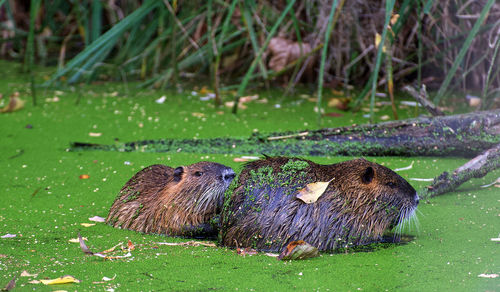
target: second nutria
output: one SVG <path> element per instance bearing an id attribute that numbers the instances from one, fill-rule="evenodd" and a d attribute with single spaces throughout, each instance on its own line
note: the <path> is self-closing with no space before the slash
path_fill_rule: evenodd
<path id="1" fill-rule="evenodd" d="M 155 233 L 176 236 L 213 236 L 217 234 L 217 222 L 213 221 L 221 209 L 225 192 L 235 175 L 234 171 L 230 168 L 221 164 L 203 161 L 191 165 L 174 168 L 163 165 L 154 165 L 146 167 L 133 176 L 123 187 L 114 202 L 105 221 L 112 226 L 148 233 Z"/>
<path id="2" fill-rule="evenodd" d="M 419 201 L 416 191 L 406 180 L 388 168 L 364 159 L 357 159 L 329 165 L 321 165 L 305 159 L 278 157 L 266 157 L 266 159 L 253 162 L 246 165 L 235 183 L 233 193 L 227 192 L 225 205 L 222 217 L 222 226 L 218 241 L 222 245 L 232 247 L 247 247 L 276 252 L 280 251 L 289 243 L 296 240 L 303 240 L 321 250 L 331 250 L 336 248 L 369 243 L 379 241 L 384 232 L 398 224 L 406 221 L 413 216 Z M 326 182 L 332 180 L 322 195 L 313 203 L 307 204 L 297 198 L 298 191 L 313 182 Z"/>

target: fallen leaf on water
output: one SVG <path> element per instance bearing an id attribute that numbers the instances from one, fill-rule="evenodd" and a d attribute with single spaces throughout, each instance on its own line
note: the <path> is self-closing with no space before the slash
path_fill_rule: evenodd
<path id="1" fill-rule="evenodd" d="M 78 177 L 81 179 L 88 179 L 91 177 L 87 174 L 83 174 Z"/>
<path id="2" fill-rule="evenodd" d="M 14 94 L 10 96 L 9 103 L 4 107 L 0 109 L 0 113 L 5 113 L 17 111 L 23 108 L 25 103 L 25 101 L 19 98 L 19 94 L 20 93 L 16 92 Z"/>
<path id="3" fill-rule="evenodd" d="M 94 253 L 90 251 L 90 250 L 85 243 L 80 233 L 78 231 L 78 237 L 80 245 L 81 250 L 86 254 L 93 255 Z"/>
<path id="4" fill-rule="evenodd" d="M 20 276 L 23 277 L 36 277 L 39 275 L 37 274 L 31 274 L 25 270 L 23 270 Z"/>
<path id="5" fill-rule="evenodd" d="M 159 104 L 163 104 L 165 102 L 166 98 L 165 94 L 164 96 L 162 96 L 159 98 L 154 101 Z"/>
<path id="6" fill-rule="evenodd" d="M 235 162 L 246 162 L 260 159 L 259 157 L 255 156 L 244 156 L 240 157 L 237 157 L 232 160 Z"/>
<path id="7" fill-rule="evenodd" d="M 89 221 L 100 222 L 105 222 L 105 218 L 99 216 L 95 216 L 90 218 L 89 217 Z"/>
<path id="8" fill-rule="evenodd" d="M 15 277 L 10 281 L 9 282 L 2 290 L 3 291 L 9 291 L 15 288 L 16 284 L 16 279 Z"/>
<path id="9" fill-rule="evenodd" d="M 216 247 L 216 244 L 210 242 L 192 241 L 187 241 L 189 242 L 178 242 L 174 243 L 166 242 L 158 242 L 156 243 L 160 245 L 175 246 L 201 246 L 199 245 L 210 247 Z"/>
<path id="10" fill-rule="evenodd" d="M 120 243 L 108 249 L 101 252 L 100 253 L 100 254 L 104 254 L 112 252 L 118 247 L 121 247 L 119 248 L 123 249 L 123 243 Z"/>
<path id="11" fill-rule="evenodd" d="M 81 223 L 82 226 L 87 227 L 95 226 L 97 224 L 91 223 Z"/>
<path id="12" fill-rule="evenodd" d="M 105 276 L 101 279 L 104 281 L 111 281 L 115 279 L 116 277 L 116 273 L 113 278 L 110 278 Z"/>
<path id="13" fill-rule="evenodd" d="M 237 254 L 241 256 L 244 256 L 249 255 L 249 256 L 258 254 L 258 252 L 256 250 L 249 247 L 245 247 L 247 248 L 237 248 Z"/>
<path id="14" fill-rule="evenodd" d="M 315 247 L 302 240 L 290 242 L 277 258 L 279 260 L 293 260 L 306 259 L 319 256 L 318 249 Z"/>
<path id="15" fill-rule="evenodd" d="M 301 200 L 307 204 L 308 204 L 316 202 L 319 197 L 324 193 L 329 184 L 335 178 L 332 178 L 332 179 L 326 182 L 317 182 L 308 184 L 302 189 L 297 192 L 299 193 L 296 197 Z"/>
<path id="16" fill-rule="evenodd" d="M 0 237 L 2 238 L 13 238 L 17 236 L 16 234 L 6 234 L 2 236 Z"/>
<path id="17" fill-rule="evenodd" d="M 103 134 L 102 133 L 90 132 L 89 135 L 91 137 L 99 137 Z"/>
<path id="18" fill-rule="evenodd" d="M 340 113 L 332 112 L 327 112 L 329 113 L 325 113 L 324 116 L 333 117 L 343 117 L 344 115 Z"/>
<path id="19" fill-rule="evenodd" d="M 131 251 L 135 249 L 135 246 L 129 239 L 127 245 L 129 251 Z"/>
<path id="20" fill-rule="evenodd" d="M 80 242 L 79 238 L 74 238 L 67 240 L 71 243 L 78 243 Z M 81 238 L 85 241 L 89 240 L 85 237 Z"/>
<path id="21" fill-rule="evenodd" d="M 71 283 L 80 283 L 81 281 L 77 279 L 70 275 L 66 275 L 55 279 L 45 280 L 40 280 L 40 282 L 46 285 L 64 284 Z"/>
<path id="22" fill-rule="evenodd" d="M 200 118 L 205 116 L 205 115 L 204 113 L 196 112 L 192 112 L 192 114 L 191 112 L 192 116 Z"/>
<path id="23" fill-rule="evenodd" d="M 496 274 L 479 274 L 478 277 L 487 278 L 496 278 L 500 275 Z"/>
<path id="24" fill-rule="evenodd" d="M 257 100 L 259 97 L 259 95 L 251 95 L 253 96 L 248 96 L 240 97 L 239 101 L 243 103 L 249 102 L 255 100 Z"/>
<path id="25" fill-rule="evenodd" d="M 27 283 L 31 284 L 40 284 L 41 283 L 40 280 L 32 280 Z"/>
<path id="26" fill-rule="evenodd" d="M 390 118 L 390 116 L 386 115 L 384 115 L 380 117 L 380 119 L 386 121 L 384 120 L 389 120 Z"/>
<path id="27" fill-rule="evenodd" d="M 280 254 L 272 253 L 265 253 L 266 256 L 273 257 L 278 257 L 279 255 Z"/>

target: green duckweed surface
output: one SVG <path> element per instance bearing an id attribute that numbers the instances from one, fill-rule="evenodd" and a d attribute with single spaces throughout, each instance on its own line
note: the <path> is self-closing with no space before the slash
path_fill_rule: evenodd
<path id="1" fill-rule="evenodd" d="M 214 109 L 210 101 L 202 101 L 187 88 L 183 94 L 136 89 L 134 84 L 108 83 L 83 87 L 79 91 L 72 88 L 38 90 L 38 107 L 27 102 L 25 108 L 17 112 L 0 115 L 0 236 L 11 234 L 16 237 L 0 238 L 0 289 L 16 276 L 16 290 L 119 291 L 237 290 L 266 291 L 500 291 L 500 278 L 485 278 L 478 275 L 500 274 L 499 243 L 491 240 L 500 234 L 500 195 L 497 187 L 479 188 L 500 176 L 498 171 L 483 178 L 466 183 L 458 191 L 420 203 L 418 212 L 419 228 L 412 224 L 404 233 L 415 237 L 408 244 L 375 244 L 368 253 L 362 249 L 344 251 L 302 261 L 282 262 L 263 254 L 244 257 L 227 248 L 159 245 L 158 242 L 182 242 L 188 239 L 143 234 L 113 228 L 101 222 L 86 228 L 80 223 L 92 223 L 89 218 L 95 216 L 106 217 L 108 209 L 124 183 L 141 168 L 156 163 L 178 166 L 204 160 L 220 162 L 239 170 L 243 164 L 233 161 L 238 156 L 183 153 L 127 153 L 94 151 L 66 152 L 70 142 L 79 141 L 109 144 L 117 139 L 124 142 L 144 139 L 243 136 L 248 136 L 255 131 L 267 132 L 316 128 L 315 104 L 299 96 L 282 97 L 278 92 L 259 92 L 260 99 L 267 98 L 267 103 L 252 102 L 236 116 L 231 114 L 229 108 Z M 452 170 L 464 163 L 466 159 L 414 157 L 367 157 L 371 160 L 393 168 L 405 167 L 414 162 L 412 169 L 398 172 L 405 178 L 431 178 L 446 170 Z M 16 73 L 18 66 L 2 62 L 0 90 L 5 98 L 18 90 L 22 99 L 30 100 L 28 78 Z M 128 258 L 109 260 L 83 254 L 77 243 L 70 242 L 79 232 L 88 239 L 87 244 L 92 251 L 102 251 L 122 242 L 126 245 L 129 240 L 136 246 Z M 333 127 L 368 122 L 361 112 L 353 114 L 349 112 L 342 117 L 325 117 L 322 127 Z M 82 282 L 52 286 L 28 283 L 33 280 L 57 278 L 64 275 L 72 275 Z M 305 157 L 319 163 L 333 163 L 348 159 L 344 157 Z M 376 116 L 390 115 L 390 106 L 382 106 Z M 404 118 L 410 116 L 415 110 L 402 108 L 399 114 Z M 409 180 L 417 190 L 429 183 Z M 164 95 L 166 102 L 160 105 L 154 101 Z M 22 271 L 38 276 L 20 277 Z M 88 175 L 89 179 L 81 179 L 80 175 Z M 103 277 L 115 279 L 103 282 Z M 80 103 L 75 104 L 80 93 Z M 114 252 L 122 256 L 126 252 Z"/>

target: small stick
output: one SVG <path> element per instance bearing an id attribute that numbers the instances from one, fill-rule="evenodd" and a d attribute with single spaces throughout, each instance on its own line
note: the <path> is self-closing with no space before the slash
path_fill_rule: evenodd
<path id="1" fill-rule="evenodd" d="M 430 101 L 429 101 L 425 85 L 422 85 L 420 92 L 418 92 L 412 87 L 408 85 L 403 88 L 406 91 L 416 99 L 423 107 L 427 109 L 432 116 L 444 116 L 445 114 L 440 110 Z"/>
<path id="2" fill-rule="evenodd" d="M 266 139 L 270 141 L 275 140 L 279 140 L 292 138 L 299 137 L 307 136 L 310 133 L 308 132 L 303 132 L 296 134 L 287 135 L 281 136 L 269 137 Z"/>
<path id="3" fill-rule="evenodd" d="M 462 184 L 472 178 L 480 178 L 492 171 L 500 168 L 500 144 L 497 145 L 483 152 L 452 172 L 451 176 L 448 172 L 443 172 L 442 174 L 435 178 L 433 183 L 426 188 L 426 194 L 423 196 L 434 197 L 454 190 Z"/>

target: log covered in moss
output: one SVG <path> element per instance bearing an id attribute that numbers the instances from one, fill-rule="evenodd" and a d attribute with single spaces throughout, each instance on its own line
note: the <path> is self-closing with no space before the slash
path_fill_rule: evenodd
<path id="1" fill-rule="evenodd" d="M 335 156 L 339 155 L 356 156 L 451 156 L 472 157 L 500 143 L 500 110 L 494 110 L 456 115 L 435 117 L 424 117 L 399 121 L 393 121 L 370 125 L 364 125 L 356 126 L 264 134 L 257 133 L 247 138 L 175 139 L 146 140 L 110 145 L 104 145 L 76 142 L 71 144 L 70 151 L 89 150 L 160 152 L 183 152 L 225 154 L 236 154 L 308 156 Z"/>

